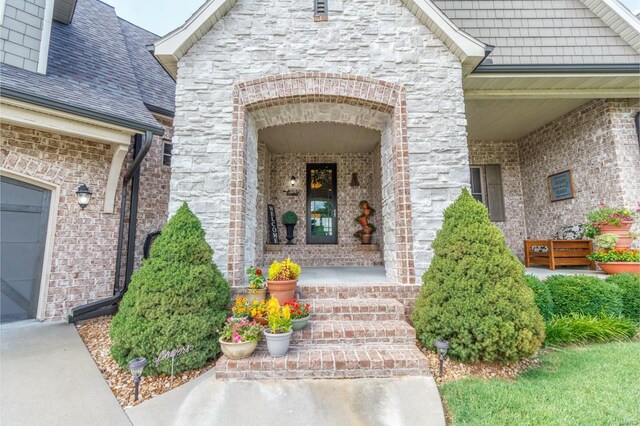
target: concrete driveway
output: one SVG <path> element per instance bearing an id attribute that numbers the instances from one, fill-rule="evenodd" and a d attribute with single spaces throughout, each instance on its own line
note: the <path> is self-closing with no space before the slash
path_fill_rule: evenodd
<path id="1" fill-rule="evenodd" d="M 131 423 L 113 395 L 79 336 L 74 326 L 64 323 L 42 323 L 35 321 L 29 321 L 2 325 L 0 329 L 0 425 L 93 425 L 130 425 Z"/>

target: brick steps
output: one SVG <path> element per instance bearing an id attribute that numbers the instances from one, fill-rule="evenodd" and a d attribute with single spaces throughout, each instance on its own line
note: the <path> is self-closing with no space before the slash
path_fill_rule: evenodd
<path id="1" fill-rule="evenodd" d="M 277 358 L 271 357 L 265 347 L 259 347 L 250 358 L 234 361 L 222 356 L 216 364 L 216 378 L 221 379 L 273 379 L 334 378 L 371 378 L 425 375 L 430 374 L 428 361 L 414 344 L 394 345 L 375 345 L 355 346 L 345 344 L 341 345 L 315 345 L 291 346 L 287 356 Z"/>
<path id="2" fill-rule="evenodd" d="M 291 344 L 342 344 L 346 343 L 356 345 L 362 345 L 372 343 L 392 343 L 405 344 L 414 340 L 416 336 L 415 330 L 405 321 L 396 320 L 392 321 L 381 321 L 373 328 L 372 323 L 368 321 L 310 321 L 306 328 L 293 333 Z"/>
<path id="3" fill-rule="evenodd" d="M 377 321 L 390 320 L 404 320 L 405 316 L 405 308 L 399 301 L 391 299 L 318 299 L 314 300 L 302 299 L 300 303 L 309 303 L 311 306 L 312 320 L 316 321 L 325 320 Z"/>

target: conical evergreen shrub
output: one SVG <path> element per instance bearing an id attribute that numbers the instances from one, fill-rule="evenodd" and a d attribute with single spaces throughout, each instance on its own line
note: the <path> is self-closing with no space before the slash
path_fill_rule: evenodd
<path id="1" fill-rule="evenodd" d="M 113 357 L 123 369 L 133 357 L 146 357 L 149 363 L 145 370 L 145 374 L 171 373 L 171 360 L 164 360 L 157 367 L 153 361 L 161 352 L 192 346 L 192 351 L 175 358 L 174 373 L 185 371 L 201 367 L 219 352 L 219 331 L 225 322 L 230 296 L 229 284 L 212 261 L 213 251 L 204 238 L 204 232 L 198 219 L 184 203 L 170 220 L 152 246 L 150 258 L 143 261 L 140 269 L 133 274 L 129 287 L 111 324 L 110 335 L 113 342 L 111 353 Z"/>
<path id="2" fill-rule="evenodd" d="M 470 195 L 466 188 L 456 201 L 445 210 L 443 226 L 433 243 L 434 257 L 428 270 L 423 277 L 423 283 L 413 311 L 412 318 L 419 340 L 424 346 L 432 348 L 434 339 L 447 339 L 451 345 L 449 352 L 451 356 L 465 362 L 474 362 L 479 360 L 509 363 L 531 356 L 539 349 L 544 338 L 544 325 L 543 320 L 534 302 L 534 293 L 524 282 L 524 267 L 507 247 L 502 233 L 489 219 L 487 209 Z"/>

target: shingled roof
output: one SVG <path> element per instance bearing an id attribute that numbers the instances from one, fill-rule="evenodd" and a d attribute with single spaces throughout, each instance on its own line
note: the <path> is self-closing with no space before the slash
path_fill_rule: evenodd
<path id="1" fill-rule="evenodd" d="M 53 21 L 46 76 L 0 63 L 1 87 L 3 96 L 15 96 L 64 110 L 80 112 L 97 119 L 116 123 L 138 130 L 151 130 L 162 134 L 162 128 L 148 110 L 173 114 L 175 84 L 144 46 L 159 37 L 118 18 L 113 7 L 96 0 L 78 0 L 71 25 Z"/>

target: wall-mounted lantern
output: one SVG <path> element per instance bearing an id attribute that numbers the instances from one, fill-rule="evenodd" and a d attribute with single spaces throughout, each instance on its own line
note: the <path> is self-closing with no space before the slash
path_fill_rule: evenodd
<path id="1" fill-rule="evenodd" d="M 92 193 L 89 189 L 85 184 L 81 184 L 78 188 L 76 192 L 77 200 L 80 207 L 84 210 L 88 205 L 91 199 Z"/>
<path id="2" fill-rule="evenodd" d="M 293 175 L 292 174 L 290 181 L 291 187 L 294 187 L 295 186 L 297 181 L 295 176 Z"/>
<path id="3" fill-rule="evenodd" d="M 300 194 L 300 190 L 294 189 L 293 189 L 296 185 L 297 181 L 296 176 L 292 175 L 289 182 L 292 188 L 284 191 L 285 192 L 287 196 L 297 196 Z"/>

